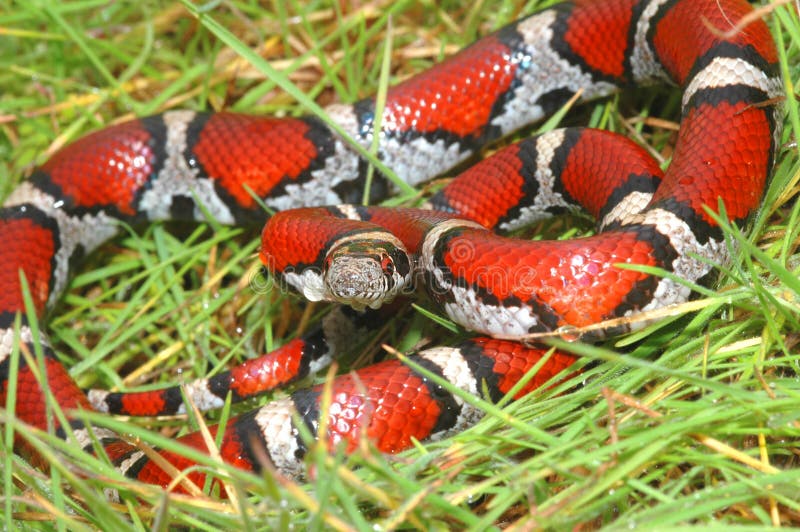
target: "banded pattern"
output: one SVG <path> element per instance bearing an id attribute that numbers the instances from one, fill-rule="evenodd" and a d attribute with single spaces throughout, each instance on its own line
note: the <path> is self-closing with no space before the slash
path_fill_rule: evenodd
<path id="1" fill-rule="evenodd" d="M 707 26 L 726 28 L 752 11 L 745 0 L 575 0 L 524 18 L 481 40 L 435 68 L 390 89 L 379 132 L 374 132 L 374 100 L 328 107 L 329 115 L 358 143 L 368 147 L 379 134 L 379 158 L 409 184 L 422 182 L 462 161 L 482 145 L 547 115 L 579 92 L 585 101 L 627 86 L 669 81 L 683 88 L 681 127 L 672 162 L 658 187 L 658 170 L 647 159 L 623 168 L 597 156 L 612 137 L 571 130 L 553 132 L 504 150 L 497 159 L 462 177 L 431 200 L 432 205 L 506 232 L 543 215 L 581 204 L 600 219 L 604 231 L 593 240 L 511 245 L 471 223 L 446 219 L 410 246 L 412 230 L 400 228 L 393 243 L 420 250 L 431 290 L 449 315 L 469 328 L 507 337 L 629 314 L 685 300 L 690 293 L 683 284 L 615 268 L 615 262 L 657 265 L 692 283 L 704 279 L 712 269 L 705 262 L 726 259 L 720 231 L 704 208 L 716 209 L 721 198 L 731 219 L 739 223 L 757 208 L 774 158 L 780 131 L 780 110 L 775 102 L 781 94 L 776 52 L 766 25 L 759 20 L 730 38 L 720 39 Z M 203 219 L 203 209 L 223 223 L 245 223 L 263 216 L 247 191 L 252 190 L 275 210 L 360 200 L 364 167 L 349 144 L 315 118 L 280 119 L 174 111 L 97 131 L 60 151 L 5 200 L 0 216 L 0 399 L 5 406 L 11 357 L 16 345 L 44 347 L 48 385 L 62 408 L 89 408 L 88 400 L 55 357 L 45 335 L 35 335 L 23 316 L 19 330 L 12 325 L 24 306 L 19 273 L 23 271 L 40 317 L 64 290 L 72 263 L 117 232 L 117 223 L 164 219 Z M 472 424 L 479 413 L 398 361 L 388 361 L 336 380 L 328 439 L 351 446 L 364 433 L 386 452 L 401 450 L 413 438 L 436 437 Z M 223 458 L 242 468 L 259 469 L 254 445 L 261 445 L 278 470 L 291 475 L 300 472 L 305 448 L 291 417 L 295 411 L 313 432 L 319 424 L 319 388 L 298 392 L 227 423 L 221 449 Z M 541 357 L 539 351 L 503 340 L 477 339 L 455 348 L 438 348 L 418 355 L 418 364 L 473 394 L 486 390 L 494 400 Z M 107 431 L 95 430 L 113 463 L 127 475 L 165 486 L 172 479 L 140 451 Z M 40 429 L 48 426 L 44 397 L 31 370 L 21 359 L 15 415 Z M 307 348 L 301 355 L 288 347 L 271 362 L 279 381 L 289 381 L 328 357 L 327 349 Z M 474 262 L 492 257 L 509 269 L 538 260 L 533 281 L 499 286 L 485 273 L 496 264 Z M 135 411 L 180 410 L 166 395 L 147 406 L 126 406 L 124 398 L 100 395 L 95 402 Z M 500 169 L 510 170 L 501 195 L 473 183 Z M 89 428 L 74 421 L 59 430 L 90 448 Z M 559 355 L 540 372 L 530 389 L 573 361 Z M 211 379 L 198 385 L 209 407 L 218 404 Z M 184 456 L 162 455 L 181 470 L 192 464 Z M 310 248 L 302 254 L 305 264 L 318 264 L 322 256 Z M 198 433 L 181 438 L 190 446 L 206 448 Z M 391 191 L 388 182 L 381 180 L 372 190 L 376 197 Z M 250 390 L 228 383 L 220 389 L 246 396 Z M 269 248 L 283 245 L 268 240 L 262 256 L 280 262 Z M 455 252 L 467 244 L 474 252 L 467 262 Z M 598 183 L 584 172 L 621 179 Z"/>

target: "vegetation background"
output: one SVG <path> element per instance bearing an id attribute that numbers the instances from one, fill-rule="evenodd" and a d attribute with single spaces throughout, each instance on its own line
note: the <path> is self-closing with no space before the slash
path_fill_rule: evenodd
<path id="1" fill-rule="evenodd" d="M 689 524 L 750 527 L 800 525 L 798 442 L 800 431 L 800 281 L 798 277 L 798 111 L 794 88 L 800 73 L 800 20 L 792 2 L 775 0 L 763 12 L 779 45 L 787 92 L 787 116 L 778 163 L 763 206 L 746 233 L 729 231 L 739 251 L 716 285 L 677 313 L 640 333 L 598 346 L 561 345 L 581 353 L 583 373 L 564 375 L 554 385 L 499 409 L 486 404 L 487 416 L 477 427 L 445 441 L 421 444 L 397 457 L 384 457 L 365 446 L 351 458 L 314 449 L 308 459 L 315 474 L 303 483 L 233 471 L 209 458 L 200 465 L 228 477 L 228 499 L 215 491 L 190 497 L 169 494 L 119 477 L 104 461 L 73 450 L 46 434 L 29 434 L 53 464 L 46 474 L 12 454 L 12 425 L 4 416 L 0 465 L 4 496 L 0 511 L 6 529 L 322 529 L 575 529 L 652 527 L 664 530 Z M 0 1 L 0 199 L 59 147 L 87 132 L 130 118 L 177 108 L 239 111 L 283 116 L 313 112 L 313 103 L 352 102 L 420 71 L 486 33 L 552 2 L 508 0 L 467 2 L 397 1 L 188 1 Z M 47 324 L 59 351 L 81 386 L 125 389 L 155 387 L 209 374 L 278 345 L 308 329 L 326 310 L 268 288 L 253 290 L 258 228 L 224 228 L 211 223 L 198 228 L 168 223 L 129 229 L 84 264 Z M 677 126 L 679 94 L 660 88 L 629 91 L 541 125 L 589 124 L 627 133 L 667 162 Z M 350 358 L 358 365 L 380 353 L 380 342 L 404 351 L 425 343 L 451 342 L 459 334 L 418 307 L 402 313 Z M 95 422 L 168 449 L 173 435 L 227 418 L 227 409 L 200 419 L 125 420 L 96 415 Z M 590 224 L 578 219 L 578 230 L 557 219 L 535 229 L 551 237 L 566 238 L 591 231 Z M 104 489 L 119 489 L 123 502 L 107 504 Z"/>

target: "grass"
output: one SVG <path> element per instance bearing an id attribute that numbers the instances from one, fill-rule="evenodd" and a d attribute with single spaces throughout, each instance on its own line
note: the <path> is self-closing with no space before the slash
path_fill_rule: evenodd
<path id="1" fill-rule="evenodd" d="M 724 276 L 699 304 L 636 335 L 598 346 L 562 345 L 583 355 L 584 373 L 490 413 L 477 427 L 444 441 L 422 444 L 392 459 L 365 448 L 351 457 L 311 452 L 315 476 L 303 484 L 254 477 L 200 457 L 201 467 L 225 472 L 230 478 L 227 501 L 213 493 L 177 497 L 118 477 L 109 465 L 43 433 L 32 437 L 53 467 L 47 475 L 8 451 L 8 438 L 0 453 L 5 499 L 1 509 L 4 527 L 78 530 L 140 528 L 256 529 L 535 528 L 672 528 L 691 524 L 750 527 L 800 524 L 798 441 L 800 431 L 800 385 L 798 253 L 800 204 L 796 202 L 800 164 L 795 140 L 800 124 L 797 101 L 790 97 L 779 162 L 761 210 L 746 234 L 730 231 L 740 250 Z M 170 108 L 227 109 L 278 115 L 312 113 L 330 101 L 353 101 L 424 68 L 491 29 L 533 10 L 534 4 L 508 0 L 492 3 L 376 2 L 357 7 L 337 2 L 209 2 L 205 4 L 84 0 L 55 2 L 0 2 L 0 197 L 4 197 L 31 167 L 67 141 L 117 120 Z M 213 372 L 299 335 L 325 311 L 259 284 L 254 270 L 257 229 L 159 224 L 126 230 L 81 268 L 47 325 L 62 357 L 82 387 L 123 388 L 155 386 Z M 676 98 L 659 91 L 639 91 L 577 110 L 565 120 L 632 132 L 660 155 L 669 155 L 670 129 L 644 128 L 641 118 L 654 114 L 675 120 Z M 451 341 L 452 334 L 414 310 L 398 318 L 376 339 L 403 351 L 422 341 Z M 170 447 L 173 434 L 203 425 L 201 420 L 125 420 L 93 415 L 90 419 L 157 446 Z M 786 5 L 770 16 L 790 92 L 800 73 L 800 20 Z M 118 487 L 124 495 L 121 505 L 104 503 L 104 487 Z M 391 72 L 382 76 L 382 63 L 390 50 Z M 227 416 L 227 411 L 205 416 L 209 424 Z M 571 234 L 557 222 L 550 228 L 560 236 Z"/>

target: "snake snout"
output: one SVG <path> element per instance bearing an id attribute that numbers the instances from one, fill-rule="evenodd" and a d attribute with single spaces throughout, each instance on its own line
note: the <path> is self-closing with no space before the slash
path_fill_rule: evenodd
<path id="1" fill-rule="evenodd" d="M 359 310 L 366 307 L 377 308 L 392 301 L 396 295 L 407 288 L 411 278 L 408 258 L 404 250 L 363 249 L 361 244 L 350 243 L 330 254 L 324 276 L 327 289 L 331 300 L 348 305 Z"/>
<path id="2" fill-rule="evenodd" d="M 338 257 L 332 261 L 326 274 L 325 281 L 332 299 L 338 302 L 349 305 L 357 309 L 362 309 L 366 307 L 377 308 L 394 298 L 393 283 L 385 276 L 380 263 L 370 257 Z"/>

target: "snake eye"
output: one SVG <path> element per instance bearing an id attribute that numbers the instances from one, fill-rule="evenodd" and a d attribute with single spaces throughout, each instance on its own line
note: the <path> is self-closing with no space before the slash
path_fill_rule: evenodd
<path id="1" fill-rule="evenodd" d="M 387 275 L 394 275 L 395 271 L 394 260 L 386 253 L 381 253 L 381 267 L 383 272 Z"/>

